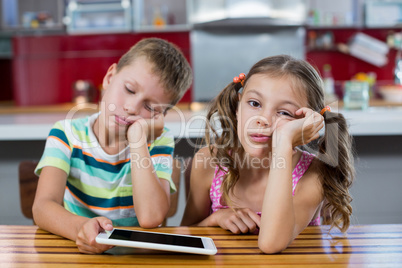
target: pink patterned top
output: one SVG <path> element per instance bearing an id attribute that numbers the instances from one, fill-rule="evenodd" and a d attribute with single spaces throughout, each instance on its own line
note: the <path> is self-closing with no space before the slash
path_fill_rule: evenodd
<path id="1" fill-rule="evenodd" d="M 221 202 L 222 193 L 220 189 L 224 175 L 226 175 L 226 171 L 219 170 L 218 165 L 215 170 L 215 174 L 211 185 L 210 192 L 210 198 L 212 203 L 211 208 L 211 214 L 216 211 L 223 208 L 228 208 L 228 206 L 221 205 L 220 200 Z M 294 196 L 296 186 L 299 181 L 310 165 L 315 156 L 305 151 L 302 151 L 302 154 L 292 173 L 292 177 L 293 185 L 292 193 Z M 320 221 L 320 215 L 319 215 L 309 223 L 310 227 L 312 225 L 316 226 L 321 224 Z M 257 212 L 258 215 L 261 215 L 261 212 Z"/>

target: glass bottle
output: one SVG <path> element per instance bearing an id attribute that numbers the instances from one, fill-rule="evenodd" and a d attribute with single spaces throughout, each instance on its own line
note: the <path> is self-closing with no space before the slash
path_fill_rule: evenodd
<path id="1" fill-rule="evenodd" d="M 330 64 L 324 64 L 323 69 L 323 78 L 324 88 L 325 100 L 327 104 L 337 100 L 337 98 L 335 94 L 335 84 L 334 79 L 332 73 L 332 68 Z"/>

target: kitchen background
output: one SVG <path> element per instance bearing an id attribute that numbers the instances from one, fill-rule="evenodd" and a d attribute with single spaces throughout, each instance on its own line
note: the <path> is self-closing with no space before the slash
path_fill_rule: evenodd
<path id="1" fill-rule="evenodd" d="M 368 106 L 392 107 L 397 115 L 401 114 L 402 90 L 393 95 L 396 87 L 389 88 L 402 79 L 402 60 L 398 62 L 402 41 L 402 0 L 198 0 L 1 0 L 0 63 L 0 77 L 2 84 L 0 91 L 0 107 L 25 107 L 55 105 L 76 101 L 75 83 L 78 79 L 86 81 L 93 92 L 85 99 L 96 103 L 101 93 L 101 82 L 106 69 L 113 63 L 133 44 L 142 38 L 154 36 L 164 38 L 178 45 L 194 68 L 194 83 L 181 101 L 182 107 L 190 107 L 193 102 L 208 102 L 236 75 L 249 69 L 254 62 L 266 56 L 284 53 L 308 60 L 320 71 L 324 78 L 328 100 L 346 100 L 336 104 L 347 109 L 361 109 L 360 113 L 369 113 Z M 402 186 L 402 132 L 371 134 L 375 132 L 355 134 L 357 179 L 353 189 L 354 223 L 385 223 L 402 222 L 402 198 L 398 191 Z M 19 161 L 27 159 L 39 159 L 45 141 L 0 141 L 0 190 L 1 212 L 0 224 L 32 224 L 19 211 L 17 167 Z M 176 155 L 192 155 L 193 149 L 179 144 Z M 181 217 L 180 212 L 170 224 L 177 224 Z M 186 198 L 181 196 L 180 211 Z M 357 89 L 349 85 L 364 85 Z"/>

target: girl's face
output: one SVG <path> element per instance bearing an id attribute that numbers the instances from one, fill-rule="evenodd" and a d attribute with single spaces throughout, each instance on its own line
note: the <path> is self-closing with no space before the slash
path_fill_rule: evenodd
<path id="1" fill-rule="evenodd" d="M 104 120 L 106 128 L 110 131 L 115 131 L 115 135 L 125 135 L 127 127 L 140 118 L 149 119 L 158 114 L 162 114 L 168 106 L 171 100 L 165 92 L 164 88 L 160 82 L 159 76 L 155 75 L 152 71 L 152 64 L 147 61 L 145 57 L 139 57 L 129 65 L 124 67 L 118 72 L 116 70 L 117 65 L 113 64 L 109 69 L 103 80 L 103 87 L 105 91 L 102 99 L 101 108 L 101 114 L 100 119 Z"/>
<path id="2" fill-rule="evenodd" d="M 291 86 L 293 85 L 289 77 L 277 78 L 272 78 L 266 75 L 260 74 L 256 74 L 249 78 L 247 83 L 241 95 L 239 95 L 240 100 L 236 116 L 238 121 L 238 134 L 240 141 L 246 152 L 255 157 L 268 157 L 272 147 L 272 136 L 275 129 L 288 122 L 297 119 L 295 112 L 302 107 L 307 107 L 307 99 L 304 93 L 299 92 Z"/>

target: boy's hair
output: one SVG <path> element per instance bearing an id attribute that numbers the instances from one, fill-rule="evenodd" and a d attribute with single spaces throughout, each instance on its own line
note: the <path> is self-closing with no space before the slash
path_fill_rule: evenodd
<path id="1" fill-rule="evenodd" d="M 352 213 L 352 208 L 350 204 L 352 200 L 349 191 L 354 175 L 352 141 L 345 119 L 342 114 L 328 111 L 324 113 L 325 133 L 319 140 L 309 144 L 303 148 L 317 154 L 317 159 L 322 161 L 315 161 L 318 165 L 325 200 L 323 212 L 325 210 L 324 224 L 330 223 L 343 231 L 347 229 L 350 223 L 350 217 Z M 213 101 L 207 115 L 206 133 L 205 139 L 211 153 L 219 159 L 226 159 L 219 164 L 220 168 L 227 168 L 228 172 L 222 184 L 223 195 L 226 201 L 230 202 L 229 195 L 239 178 L 239 164 L 233 156 L 237 155 L 244 156 L 244 151 L 238 139 L 236 114 L 239 101 L 238 94 L 242 87 L 241 83 L 230 82 Z M 262 59 L 251 68 L 244 82 L 245 88 L 249 78 L 256 74 L 262 74 L 274 78 L 282 78 L 289 79 L 294 90 L 300 91 L 301 96 L 307 97 L 308 107 L 319 113 L 325 106 L 322 79 L 318 73 L 308 62 L 285 55 L 280 55 Z M 215 128 L 214 117 L 218 115 L 219 125 Z M 224 130 L 219 134 L 218 128 Z"/>
<path id="2" fill-rule="evenodd" d="M 144 56 L 153 66 L 152 70 L 154 74 L 159 75 L 161 83 L 164 87 L 171 100 L 171 104 L 174 105 L 179 101 L 190 86 L 192 82 L 192 71 L 190 66 L 183 54 L 177 46 L 165 40 L 157 38 L 148 38 L 140 41 L 130 48 L 120 59 L 117 65 L 117 73 L 126 66 L 132 64 L 133 61 L 139 57 Z"/>

